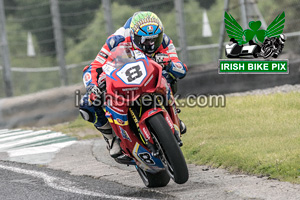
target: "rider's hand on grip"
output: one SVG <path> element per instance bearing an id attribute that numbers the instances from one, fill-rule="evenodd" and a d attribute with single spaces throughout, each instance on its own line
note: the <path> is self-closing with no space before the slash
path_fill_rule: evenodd
<path id="1" fill-rule="evenodd" d="M 106 75 L 107 74 L 103 73 L 99 76 L 98 81 L 98 87 L 99 87 L 101 92 L 107 91 L 106 90 Z"/>
<path id="2" fill-rule="evenodd" d="M 168 72 L 165 70 L 163 70 L 162 73 L 162 75 L 166 78 L 167 82 L 171 84 L 175 82 L 177 81 L 175 80 L 177 80 L 175 76 L 169 72 Z"/>
<path id="3" fill-rule="evenodd" d="M 171 61 L 168 55 L 168 54 L 161 53 L 157 53 L 154 58 L 154 61 L 161 65 L 163 67 L 164 67 L 170 64 Z"/>
<path id="4" fill-rule="evenodd" d="M 102 93 L 99 88 L 95 85 L 91 85 L 90 87 L 89 85 L 88 92 L 89 94 L 89 98 L 91 101 L 95 101 L 96 99 L 101 97 L 101 93 Z"/>

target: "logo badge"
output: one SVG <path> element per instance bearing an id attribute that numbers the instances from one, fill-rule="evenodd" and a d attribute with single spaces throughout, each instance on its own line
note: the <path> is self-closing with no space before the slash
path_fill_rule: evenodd
<path id="1" fill-rule="evenodd" d="M 117 118 L 117 122 L 122 125 L 126 124 L 125 123 L 122 119 Z"/>
<path id="2" fill-rule="evenodd" d="M 128 134 L 126 130 L 125 130 L 120 127 L 119 126 L 121 134 L 123 138 L 130 141 L 131 143 L 132 141 Z"/>
<path id="3" fill-rule="evenodd" d="M 285 74 L 289 74 L 288 64 L 288 60 L 272 60 L 279 56 L 283 50 L 286 37 L 283 33 L 285 18 L 285 13 L 283 12 L 276 17 L 265 30 L 261 28 L 261 21 L 250 21 L 248 29 L 244 30 L 233 17 L 233 16 L 225 11 L 224 16 L 225 28 L 229 38 L 229 43 L 225 47 L 225 54 L 228 59 L 219 59 L 219 74 L 233 73 L 262 74 L 275 74 L 273 73 Z M 254 58 L 261 58 L 259 59 L 252 59 Z"/>
<path id="4" fill-rule="evenodd" d="M 147 30 L 149 33 L 153 33 L 153 27 L 152 26 L 148 26 L 147 29 Z"/>
<path id="5" fill-rule="evenodd" d="M 261 29 L 262 21 L 250 21 L 248 25 L 250 29 L 243 30 L 243 29 L 231 15 L 225 12 L 224 19 L 226 31 L 230 39 L 230 43 L 226 45 L 225 54 L 228 58 L 237 58 L 241 57 L 254 58 L 262 57 L 265 59 L 270 57 L 277 58 L 280 53 L 282 52 L 286 38 L 283 32 L 284 25 L 285 21 L 285 13 L 283 12 L 275 18 L 266 30 Z"/>
<path id="6" fill-rule="evenodd" d="M 90 72 L 89 72 L 85 73 L 85 74 L 83 78 L 85 84 L 89 82 L 90 80 L 91 82 L 92 77 Z"/>

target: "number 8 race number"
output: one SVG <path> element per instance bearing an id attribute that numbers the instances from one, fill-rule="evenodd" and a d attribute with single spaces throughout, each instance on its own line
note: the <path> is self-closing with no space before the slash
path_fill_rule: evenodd
<path id="1" fill-rule="evenodd" d="M 124 66 L 117 72 L 117 76 L 125 83 L 130 85 L 135 84 L 141 84 L 147 74 L 145 65 L 144 64 L 142 61 L 140 61 L 133 63 L 129 63 Z"/>
<path id="2" fill-rule="evenodd" d="M 140 67 L 141 66 L 138 65 L 134 66 L 128 69 L 128 71 L 127 69 L 125 73 L 127 77 L 128 82 L 131 82 L 138 78 L 140 78 L 143 74 L 141 70 L 140 71 Z"/>

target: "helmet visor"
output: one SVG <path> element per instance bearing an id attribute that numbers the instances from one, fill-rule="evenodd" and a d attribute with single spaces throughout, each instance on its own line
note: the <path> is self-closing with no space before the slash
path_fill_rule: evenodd
<path id="1" fill-rule="evenodd" d="M 134 42 L 143 52 L 148 53 L 154 53 L 159 47 L 162 43 L 163 37 L 163 33 L 160 33 L 160 34 L 153 36 L 139 36 L 135 34 L 134 37 Z"/>

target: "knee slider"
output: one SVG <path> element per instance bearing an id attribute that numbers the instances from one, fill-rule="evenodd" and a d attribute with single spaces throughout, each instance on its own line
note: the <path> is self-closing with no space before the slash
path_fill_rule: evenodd
<path id="1" fill-rule="evenodd" d="M 93 122 L 94 120 L 93 114 L 87 110 L 80 108 L 79 111 L 83 119 L 90 122 Z"/>
<path id="2" fill-rule="evenodd" d="M 106 124 L 100 127 L 97 127 L 96 125 L 96 127 L 101 133 L 106 134 L 112 134 L 112 128 L 109 122 L 106 123 Z"/>

